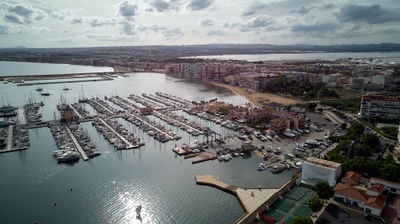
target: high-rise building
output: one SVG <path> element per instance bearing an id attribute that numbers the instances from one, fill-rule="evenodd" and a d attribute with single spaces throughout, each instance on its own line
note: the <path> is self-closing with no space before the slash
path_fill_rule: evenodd
<path id="1" fill-rule="evenodd" d="M 368 118 L 384 120 L 400 120 L 400 97 L 387 97 L 379 95 L 369 95 L 367 96 L 363 96 L 361 100 L 361 104 L 360 113 L 362 118 Z"/>

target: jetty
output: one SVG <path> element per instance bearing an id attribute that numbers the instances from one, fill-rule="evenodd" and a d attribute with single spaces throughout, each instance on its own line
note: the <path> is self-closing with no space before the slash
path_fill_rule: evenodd
<path id="1" fill-rule="evenodd" d="M 5 150 L 0 150 L 0 153 L 14 152 L 15 151 L 25 150 L 29 147 L 17 147 L 13 148 L 13 134 L 14 126 L 12 125 L 11 124 L 8 128 L 7 142 L 7 146 Z"/>
<path id="2" fill-rule="evenodd" d="M 193 132 L 197 132 L 199 135 L 204 133 L 203 132 L 203 131 L 189 125 L 181 121 L 170 116 L 168 116 L 157 111 L 154 111 L 153 114 L 157 117 L 167 122 L 168 123 L 174 123 L 178 125 L 176 126 L 181 126 L 185 127 L 186 132 L 187 131 L 191 129 Z"/>
<path id="3" fill-rule="evenodd" d="M 101 122 L 110 130 L 117 136 L 127 145 L 126 149 L 138 148 L 136 147 L 138 146 L 132 145 L 132 143 L 130 142 L 124 137 L 113 128 L 106 122 L 101 118 L 99 118 L 100 123 Z"/>
<path id="4" fill-rule="evenodd" d="M 82 117 L 82 115 L 77 111 L 75 107 L 71 104 L 70 106 L 69 104 L 69 106 L 79 118 L 80 120 Z"/>
<path id="5" fill-rule="evenodd" d="M 89 160 L 89 158 L 85 152 L 82 148 L 68 126 L 66 125 L 63 126 L 66 128 L 67 132 L 72 140 L 79 153 L 80 153 L 83 160 L 85 161 Z"/>
<path id="6" fill-rule="evenodd" d="M 163 134 L 171 140 L 172 140 L 176 139 L 174 137 L 170 135 L 166 132 L 158 128 L 154 125 L 142 119 L 138 116 L 134 114 L 131 114 L 131 116 L 135 117 L 135 119 L 139 120 L 139 121 L 153 129 Z"/>
<path id="7" fill-rule="evenodd" d="M 201 185 L 205 185 L 213 187 L 235 195 L 237 197 L 246 213 L 238 219 L 235 223 L 240 224 L 254 223 L 256 221 L 256 217 L 267 209 L 293 186 L 296 182 L 296 178 L 290 179 L 277 188 L 265 188 L 261 187 L 255 188 L 243 188 L 231 185 L 223 182 L 219 180 L 212 175 L 208 174 L 209 175 L 196 175 L 195 178 L 196 184 Z"/>
<path id="8" fill-rule="evenodd" d="M 7 151 L 11 151 L 12 150 L 13 134 L 13 127 L 15 126 L 11 125 L 8 128 L 7 144 Z"/>
<path id="9" fill-rule="evenodd" d="M 24 107 L 18 107 L 17 112 L 17 119 L 19 124 L 26 124 L 25 109 Z"/>

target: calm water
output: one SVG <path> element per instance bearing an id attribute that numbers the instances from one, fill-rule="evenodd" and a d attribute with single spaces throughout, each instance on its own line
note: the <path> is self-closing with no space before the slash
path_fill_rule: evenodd
<path id="1" fill-rule="evenodd" d="M 74 164 L 58 164 L 51 152 L 56 149 L 54 141 L 48 128 L 30 130 L 31 147 L 27 151 L 0 154 L 0 223 L 33 223 L 37 220 L 41 223 L 141 223 L 136 219 L 135 209 L 137 205 L 142 204 L 142 223 L 232 223 L 244 213 L 236 197 L 211 187 L 195 185 L 195 174 L 213 174 L 225 182 L 240 186 L 262 186 L 277 187 L 293 173 L 286 171 L 279 175 L 255 171 L 261 159 L 254 155 L 247 158 L 236 158 L 228 162 L 211 161 L 194 165 L 188 160 L 178 157 L 172 152 L 173 142 L 161 144 L 131 124 L 120 119 L 119 122 L 146 142 L 146 146 L 139 149 L 126 151 L 115 151 L 101 135 L 87 122 L 80 125 L 86 130 L 103 155 L 85 162 L 81 161 Z M 125 97 L 132 93 L 137 94 L 161 91 L 180 96 L 190 100 L 208 100 L 216 97 L 235 104 L 242 104 L 247 100 L 223 89 L 201 83 L 187 82 L 160 74 L 138 73 L 111 81 L 49 85 L 43 85 L 44 90 L 53 94 L 48 97 L 43 97 L 35 90 L 36 86 L 18 87 L 14 84 L 0 84 L 0 97 L 14 105 L 23 105 L 30 97 L 36 101 L 42 101 L 46 104 L 41 110 L 44 120 L 49 120 L 58 115 L 56 105 L 62 96 L 68 102 L 76 102 L 83 86 L 86 97 L 119 95 Z M 212 127 L 216 131 L 224 135 L 231 132 L 218 125 L 196 118 L 196 121 Z M 183 138 L 177 144 L 197 139 L 176 128 L 177 133 Z M 84 105 L 92 114 L 96 112 L 88 105 Z M 73 89 L 67 92 L 61 91 L 64 86 Z M 182 112 L 178 112 L 182 115 L 191 117 Z M 60 73 L 66 72 L 60 68 Z M 157 121 L 156 117 L 149 117 Z M 52 206 L 55 201 L 57 206 Z"/>
<path id="2" fill-rule="evenodd" d="M 246 60 L 251 61 L 284 60 L 313 60 L 317 59 L 328 60 L 336 60 L 342 58 L 350 58 L 359 59 L 359 61 L 380 63 L 384 62 L 391 63 L 400 63 L 400 52 L 350 52 L 328 53 L 324 53 L 301 53 L 279 54 L 253 54 L 231 55 L 219 55 L 201 56 L 187 57 L 190 58 L 217 59 L 220 60 Z"/>
<path id="3" fill-rule="evenodd" d="M 34 75 L 57 74 L 65 74 L 78 73 L 101 72 L 110 72 L 114 71 L 113 68 L 109 67 L 82 66 L 78 65 L 60 64 L 41 63 L 17 62 L 0 61 L 0 76 L 7 76 L 30 75 Z"/>

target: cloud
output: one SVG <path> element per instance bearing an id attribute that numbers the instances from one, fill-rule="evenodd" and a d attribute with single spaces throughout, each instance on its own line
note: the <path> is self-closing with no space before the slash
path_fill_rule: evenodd
<path id="1" fill-rule="evenodd" d="M 294 25 L 291 30 L 292 32 L 305 34 L 310 35 L 320 35 L 322 36 L 328 33 L 334 33 L 339 27 L 339 25 L 335 23 L 329 22 L 324 22 L 322 23 L 317 23 L 308 25 L 300 24 Z"/>
<path id="2" fill-rule="evenodd" d="M 134 24 L 127 21 L 123 21 L 125 22 L 122 22 L 122 32 L 127 35 L 135 35 L 136 33 L 135 26 Z"/>
<path id="3" fill-rule="evenodd" d="M 4 17 L 5 21 L 12 23 L 20 24 L 24 24 L 25 22 L 18 17 L 13 15 L 5 15 Z"/>
<path id="4" fill-rule="evenodd" d="M 158 12 L 162 12 L 166 11 L 170 8 L 170 4 L 168 2 L 161 0 L 156 0 L 152 1 L 152 5 Z"/>
<path id="5" fill-rule="evenodd" d="M 209 18 L 206 18 L 200 21 L 200 25 L 204 27 L 209 26 L 213 26 L 215 25 L 215 21 L 213 19 Z"/>
<path id="6" fill-rule="evenodd" d="M 201 10 L 206 8 L 210 6 L 213 2 L 213 0 L 191 0 L 188 6 L 187 7 L 192 10 L 196 11 L 197 10 Z"/>
<path id="7" fill-rule="evenodd" d="M 14 6 L 9 8 L 9 12 L 12 12 L 20 16 L 26 17 L 26 18 L 31 16 L 32 15 L 34 11 L 31 9 L 22 5 L 16 5 Z"/>
<path id="8" fill-rule="evenodd" d="M 214 30 L 207 32 L 207 35 L 210 36 L 224 36 L 226 35 L 225 31 L 221 30 Z"/>
<path id="9" fill-rule="evenodd" d="M 106 25 L 114 25 L 116 24 L 116 20 L 113 18 L 107 18 L 93 17 L 89 17 L 85 19 L 87 20 L 86 21 L 90 26 L 95 27 L 100 27 Z"/>
<path id="10" fill-rule="evenodd" d="M 337 18 L 342 22 L 360 22 L 370 24 L 383 24 L 381 23 L 400 21 L 400 14 L 396 8 L 388 9 L 390 8 L 384 8 L 377 4 L 373 5 L 363 5 L 349 4 L 341 7 L 339 13 L 337 13 Z"/>
<path id="11" fill-rule="evenodd" d="M 50 31 L 50 29 L 46 27 L 33 27 L 30 29 L 34 32 L 39 33 L 45 33 Z"/>
<path id="12" fill-rule="evenodd" d="M 182 30 L 179 28 L 174 28 L 172 29 L 167 29 L 163 31 L 162 32 L 163 35 L 167 37 L 169 37 L 179 35 L 183 35 Z"/>
<path id="13" fill-rule="evenodd" d="M 224 24 L 223 27 L 224 28 L 236 28 L 241 26 L 243 24 L 236 22 L 238 23 L 228 23 L 228 22 Z"/>
<path id="14" fill-rule="evenodd" d="M 131 1 L 123 1 L 118 4 L 118 14 L 119 14 L 125 17 L 133 17 L 133 16 L 137 15 L 138 5 Z"/>
<path id="15" fill-rule="evenodd" d="M 7 26 L 4 26 L 0 25 L 0 35 L 8 34 L 9 32 L 9 30 Z"/>
<path id="16" fill-rule="evenodd" d="M 83 22 L 83 21 L 82 17 L 78 16 L 75 16 L 70 19 L 70 20 L 72 24 L 79 24 Z"/>
<path id="17" fill-rule="evenodd" d="M 289 12 L 302 15 L 308 14 L 310 12 L 310 8 L 307 8 L 303 6 L 297 9 L 294 9 Z"/>
<path id="18" fill-rule="evenodd" d="M 75 16 L 75 14 L 76 10 L 68 9 L 64 9 L 60 10 L 54 11 L 53 12 L 49 14 L 54 18 L 60 19 L 61 20 L 65 20 Z"/>
<path id="19" fill-rule="evenodd" d="M 275 22 L 271 17 L 263 16 L 258 16 L 254 18 L 249 22 L 245 25 L 244 24 L 243 28 L 256 28 L 267 27 L 275 23 Z"/>

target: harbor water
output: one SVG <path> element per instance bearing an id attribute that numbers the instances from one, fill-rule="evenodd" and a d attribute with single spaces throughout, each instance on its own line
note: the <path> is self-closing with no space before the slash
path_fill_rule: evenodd
<path id="1" fill-rule="evenodd" d="M 102 154 L 86 162 L 82 160 L 72 164 L 58 164 L 51 151 L 56 150 L 55 142 L 48 128 L 31 129 L 29 132 L 31 143 L 29 150 L 0 154 L 0 223 L 90 223 L 232 223 L 244 213 L 238 199 L 230 194 L 211 187 L 196 185 L 194 176 L 198 174 L 212 174 L 229 184 L 246 187 L 278 187 L 293 174 L 289 170 L 278 174 L 268 172 L 257 172 L 257 166 L 262 160 L 255 155 L 235 158 L 228 162 L 210 161 L 193 165 L 190 158 L 186 160 L 174 154 L 172 150 L 175 144 L 179 145 L 196 139 L 203 140 L 202 136 L 194 137 L 185 132 L 166 125 L 151 115 L 149 118 L 164 125 L 178 133 L 183 138 L 176 142 L 160 143 L 133 125 L 121 119 L 116 120 L 145 142 L 145 146 L 138 149 L 116 151 L 90 123 L 82 123 L 81 127 L 86 131 Z M 42 96 L 35 90 L 38 86 L 20 86 L 0 83 L 0 94 L 2 103 L 20 106 L 26 104 L 29 100 L 46 104 L 40 110 L 45 121 L 60 117 L 55 107 L 62 99 L 69 103 L 77 102 L 81 96 L 88 97 L 120 96 L 125 99 L 131 94 L 140 95 L 144 93 L 152 94 L 158 91 L 176 95 L 189 100 L 210 100 L 215 98 L 238 105 L 247 102 L 245 98 L 234 94 L 228 90 L 198 82 L 190 82 L 155 73 L 136 73 L 110 81 L 42 85 L 43 91 L 49 92 L 51 96 Z M 211 128 L 224 135 L 232 132 L 218 125 L 178 111 L 179 114 Z M 137 219 L 135 210 L 138 205 L 142 205 L 141 220 Z M 89 112 L 95 115 L 95 111 L 86 104 Z M 59 73 L 69 73 L 60 66 Z M 22 62 L 20 66 L 31 66 Z M 63 91 L 66 86 L 72 90 Z M 105 102 L 118 108 L 112 102 Z"/>

